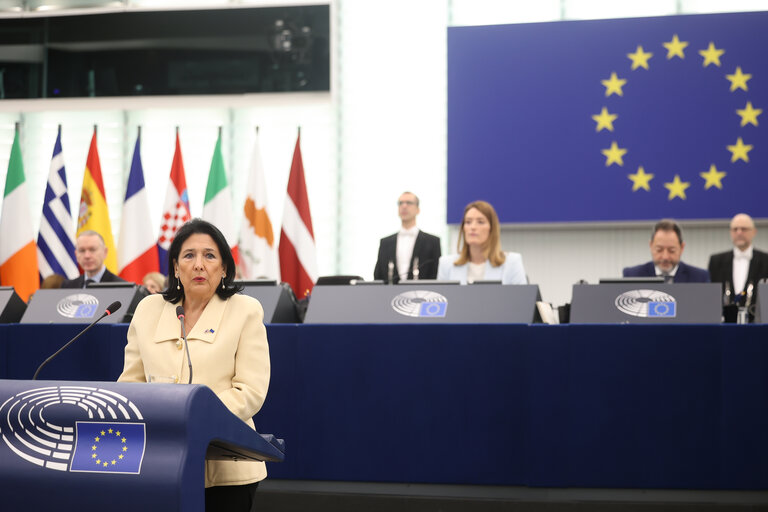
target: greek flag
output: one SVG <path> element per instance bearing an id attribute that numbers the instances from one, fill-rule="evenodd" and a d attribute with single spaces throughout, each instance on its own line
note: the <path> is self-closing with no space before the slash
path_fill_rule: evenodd
<path id="1" fill-rule="evenodd" d="M 64 161 L 61 142 L 61 127 L 60 125 L 53 152 L 48 181 L 45 193 L 40 227 L 37 244 L 37 253 L 39 273 L 42 279 L 52 274 L 60 274 L 70 279 L 77 278 L 79 272 L 75 257 L 75 251 L 73 235 L 74 222 L 71 215 Z"/>

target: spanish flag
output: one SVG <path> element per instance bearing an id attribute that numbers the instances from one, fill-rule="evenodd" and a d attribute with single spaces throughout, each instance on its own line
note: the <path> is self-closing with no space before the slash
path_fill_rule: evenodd
<path id="1" fill-rule="evenodd" d="M 39 280 L 37 261 L 37 247 L 35 242 L 33 229 L 29 221 L 30 213 L 19 141 L 19 131 L 17 126 L 10 156 L 0 219 L 0 276 L 0 286 L 13 286 L 18 295 L 25 301 L 39 288 Z"/>
<path id="2" fill-rule="evenodd" d="M 113 237 L 98 153 L 96 131 L 94 127 L 94 132 L 90 146 L 83 179 L 77 229 L 77 235 L 88 230 L 96 231 L 103 237 L 107 250 L 105 264 L 107 269 L 113 273 L 118 274 L 117 255 Z"/>

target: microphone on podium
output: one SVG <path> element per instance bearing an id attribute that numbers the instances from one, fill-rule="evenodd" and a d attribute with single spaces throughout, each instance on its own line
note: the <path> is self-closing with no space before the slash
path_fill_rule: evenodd
<path id="1" fill-rule="evenodd" d="M 60 353 L 96 324 L 105 317 L 110 315 L 119 310 L 122 305 L 120 301 L 115 301 L 107 307 L 103 314 L 84 329 L 43 362 L 37 369 L 32 378 L 32 380 L 36 380 L 42 368 L 52 360 Z"/>
<path id="2" fill-rule="evenodd" d="M 182 337 L 186 351 L 187 358 L 189 370 L 189 377 L 188 384 L 192 384 L 192 366 L 187 338 L 185 326 L 185 315 L 183 307 L 180 305 L 176 307 L 176 314 L 181 323 Z"/>

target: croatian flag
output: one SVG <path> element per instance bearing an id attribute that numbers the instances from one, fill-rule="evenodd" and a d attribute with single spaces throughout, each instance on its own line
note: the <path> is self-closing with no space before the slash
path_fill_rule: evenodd
<path id="1" fill-rule="evenodd" d="M 145 275 L 149 272 L 158 271 L 158 265 L 157 246 L 151 232 L 151 222 L 149 216 L 149 206 L 140 155 L 140 131 L 136 142 L 123 205 L 118 250 L 118 259 L 120 267 L 119 276 L 128 281 L 141 284 Z"/>
<path id="2" fill-rule="evenodd" d="M 160 272 L 167 275 L 169 271 L 168 264 L 168 251 L 178 228 L 191 219 L 188 194 L 180 145 L 179 133 L 177 128 L 175 150 L 161 223 L 160 232 L 157 243 Z"/>

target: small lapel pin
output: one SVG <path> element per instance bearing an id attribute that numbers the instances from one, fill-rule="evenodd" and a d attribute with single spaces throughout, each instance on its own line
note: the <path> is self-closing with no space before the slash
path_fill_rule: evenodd
<path id="1" fill-rule="evenodd" d="M 210 328 L 206 330 L 205 333 L 211 333 L 213 334 L 215 332 L 214 329 Z"/>

